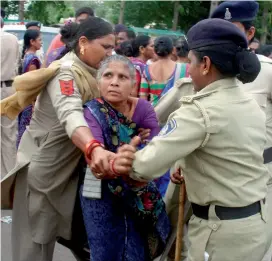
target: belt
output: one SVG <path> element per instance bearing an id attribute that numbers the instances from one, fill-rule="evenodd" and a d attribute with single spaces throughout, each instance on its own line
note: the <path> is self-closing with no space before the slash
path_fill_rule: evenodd
<path id="1" fill-rule="evenodd" d="M 13 80 L 10 80 L 6 81 L 1 81 L 1 89 L 3 87 L 3 83 L 5 83 L 5 87 L 11 87 L 13 82 Z"/>
<path id="2" fill-rule="evenodd" d="M 261 210 L 261 206 L 259 201 L 248 206 L 242 207 L 229 207 L 215 206 L 215 210 L 216 214 L 220 220 L 229 220 L 245 218 L 251 216 L 260 212 Z M 208 220 L 208 214 L 210 205 L 205 206 L 201 206 L 194 203 L 192 203 L 192 206 L 193 214 L 198 217 L 203 219 Z"/>
<path id="3" fill-rule="evenodd" d="M 264 160 L 264 164 L 266 164 L 272 162 L 272 147 L 265 149 L 263 155 Z"/>

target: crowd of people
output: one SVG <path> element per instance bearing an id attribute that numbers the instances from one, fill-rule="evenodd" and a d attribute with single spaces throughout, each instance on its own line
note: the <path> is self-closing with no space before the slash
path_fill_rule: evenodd
<path id="1" fill-rule="evenodd" d="M 70 249 L 77 260 L 106 261 L 131 261 L 172 260 L 170 248 L 175 245 L 178 219 L 184 218 L 182 260 L 191 261 L 272 261 L 272 249 L 272 72 L 271 45 L 261 46 L 255 37 L 254 21 L 259 7 L 256 1 L 225 1 L 218 6 L 209 19 L 205 19 L 192 26 L 186 35 L 176 39 L 167 36 L 151 37 L 147 35 L 136 35 L 132 29 L 120 24 L 113 26 L 103 19 L 95 16 L 92 8 L 84 7 L 76 11 L 74 21 L 67 21 L 44 54 L 42 48 L 41 23 L 34 21 L 27 24 L 22 47 L 14 35 L 1 31 L 1 176 L 1 208 L 13 208 L 12 237 L 12 261 L 52 261 L 56 241 Z M 180 183 L 186 184 L 186 205 L 184 217 L 178 216 Z M 5 25 L 2 17 L 1 28 Z"/>

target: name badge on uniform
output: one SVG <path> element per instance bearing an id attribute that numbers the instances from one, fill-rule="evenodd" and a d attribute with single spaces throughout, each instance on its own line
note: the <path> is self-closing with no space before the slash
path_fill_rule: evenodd
<path id="1" fill-rule="evenodd" d="M 167 122 L 167 123 L 162 129 L 158 135 L 159 136 L 164 137 L 162 136 L 166 136 L 173 132 L 177 127 L 177 124 L 175 119 L 171 119 L 171 120 Z"/>

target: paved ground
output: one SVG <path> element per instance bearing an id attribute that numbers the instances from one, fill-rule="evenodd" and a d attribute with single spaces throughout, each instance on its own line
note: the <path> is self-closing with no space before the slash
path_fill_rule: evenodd
<path id="1" fill-rule="evenodd" d="M 11 254 L 11 224 L 1 223 L 1 261 L 12 261 Z M 53 261 L 74 261 L 76 260 L 68 249 L 65 248 L 58 244 L 56 244 L 56 246 Z M 2 210 L 1 212 L 1 216 L 10 216 L 12 215 L 12 211 L 6 210 Z"/>

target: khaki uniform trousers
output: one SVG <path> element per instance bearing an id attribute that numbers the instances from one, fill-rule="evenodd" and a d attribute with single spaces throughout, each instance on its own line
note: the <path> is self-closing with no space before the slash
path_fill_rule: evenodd
<path id="1" fill-rule="evenodd" d="M 53 257 L 56 240 L 52 241 L 47 244 L 40 244 L 36 243 L 32 240 L 31 229 L 31 225 L 28 218 L 27 192 L 28 191 L 27 180 L 27 167 L 19 171 L 21 172 L 16 176 L 15 190 L 12 219 L 13 219 L 12 226 L 12 261 L 52 261 Z M 72 251 L 77 261 L 83 261 L 77 256 Z"/>
<path id="2" fill-rule="evenodd" d="M 204 256 L 205 250 L 209 255 L 209 261 L 240 261 L 244 260 L 251 261 L 255 261 L 262 260 L 271 242 L 268 238 L 268 233 L 266 233 L 267 226 L 266 225 L 266 206 L 262 203 L 262 214 L 259 213 L 255 215 L 246 218 L 233 220 L 220 220 L 215 213 L 215 206 L 211 205 L 209 209 L 209 220 L 204 220 L 193 215 L 190 220 L 188 234 L 189 245 L 188 254 L 188 261 L 204 261 Z"/>
<path id="3" fill-rule="evenodd" d="M 11 120 L 7 117 L 5 116 L 1 116 L 1 178 L 2 178 L 15 166 L 16 160 L 16 145 L 17 125 L 17 120 Z M 13 88 L 9 86 L 5 86 L 5 83 L 2 83 L 1 92 L 1 99 L 8 97 L 14 93 L 14 92 Z"/>
<path id="4" fill-rule="evenodd" d="M 267 222 L 267 231 L 270 232 L 270 239 L 272 236 L 272 184 L 271 182 L 268 186 L 268 193 L 266 198 L 267 202 L 268 209 Z M 269 249 L 266 254 L 262 261 L 272 261 L 272 244 L 271 242 Z"/>

